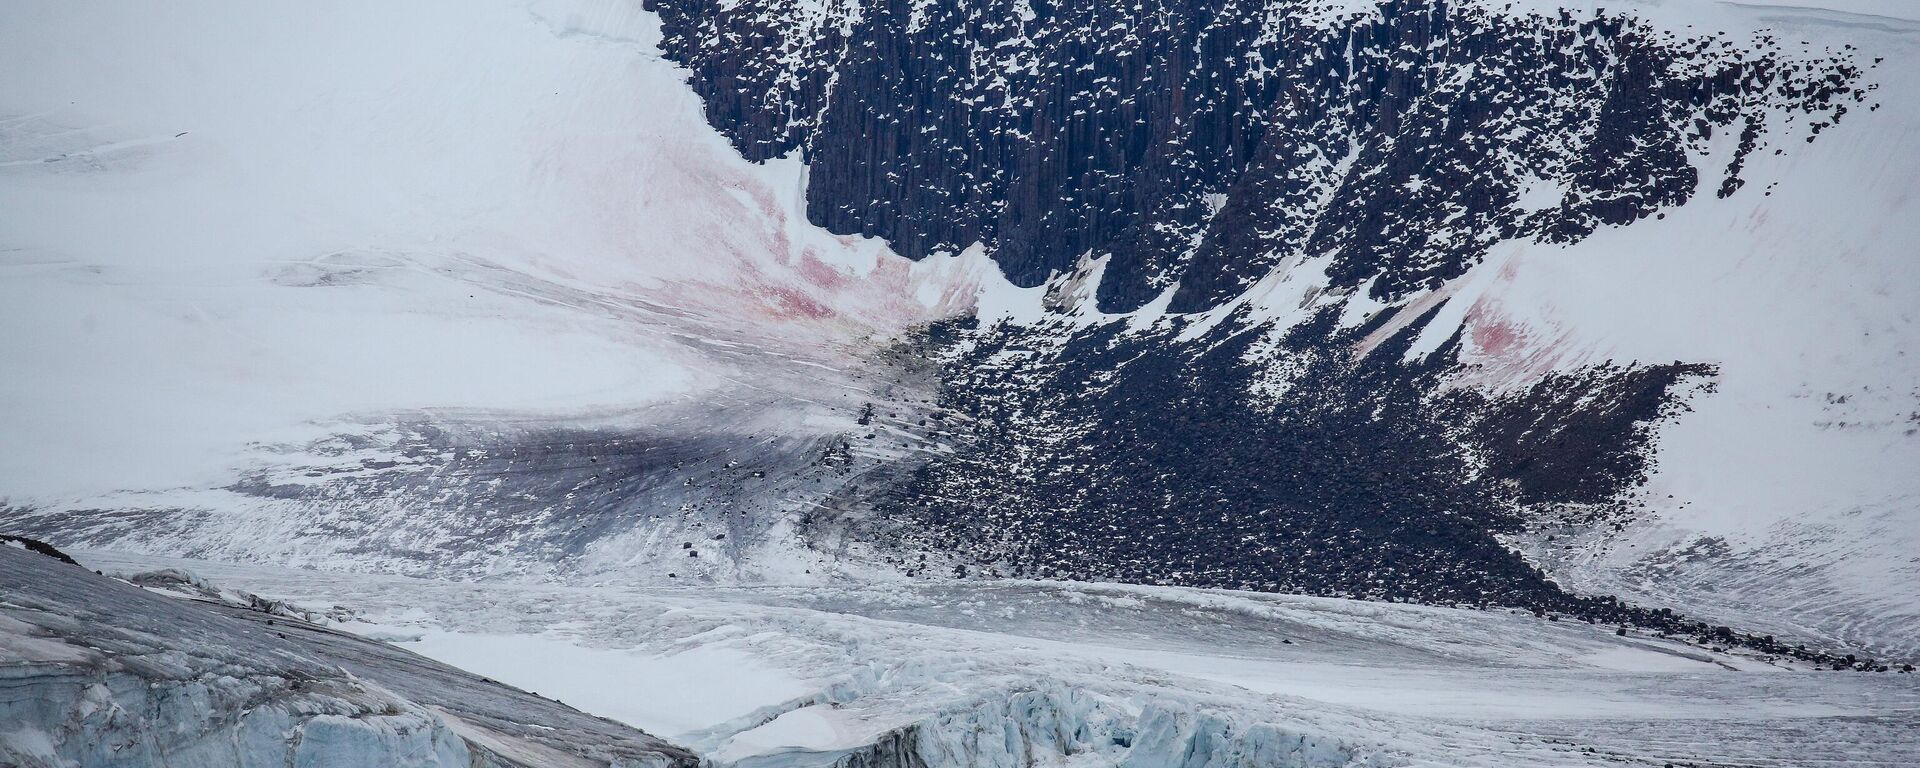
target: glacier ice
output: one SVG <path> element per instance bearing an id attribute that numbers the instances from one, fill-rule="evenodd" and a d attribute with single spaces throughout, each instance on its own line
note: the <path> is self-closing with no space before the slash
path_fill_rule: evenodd
<path id="1" fill-rule="evenodd" d="M 497 585 L 180 560 L 109 552 L 79 552 L 81 561 L 113 573 L 175 567 L 297 607 L 343 605 L 354 611 L 341 628 L 403 639 L 402 648 L 562 700 L 684 744 L 718 766 L 1093 766 L 1278 765 L 1612 766 L 1653 763 L 1793 764 L 1797 754 L 1868 765 L 1919 761 L 1920 676 L 1821 672 L 1790 658 L 1728 651 L 1575 621 L 1546 622 L 1525 611 L 1489 611 L 1228 591 L 1051 582 L 935 582 L 737 587 Z"/>
<path id="2" fill-rule="evenodd" d="M 101 766 L 202 768 L 271 764 L 304 768 L 501 766 L 672 766 L 696 763 L 689 753 L 643 734 L 382 644 L 327 630 L 281 613 L 159 595 L 38 554 L 0 545 L 0 765 L 46 768 Z M 173 573 L 212 589 L 204 579 Z"/>

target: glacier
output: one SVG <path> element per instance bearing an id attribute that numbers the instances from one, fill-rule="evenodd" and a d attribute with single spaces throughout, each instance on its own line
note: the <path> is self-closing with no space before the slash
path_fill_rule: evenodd
<path id="1" fill-rule="evenodd" d="M 501 585 L 81 551 L 78 560 L 109 573 L 131 575 L 173 568 L 319 616 L 342 605 L 330 628 L 386 638 L 395 646 L 587 709 L 685 746 L 719 766 L 1204 765 L 1544 766 L 1906 764 L 1916 759 L 1920 675 L 1830 671 L 1792 659 L 1564 618 L 1546 622 L 1523 610 L 1489 611 L 1223 590 L 1027 581 L 708 587 Z M 629 694 L 656 684 L 677 694 L 664 699 Z"/>
<path id="2" fill-rule="evenodd" d="M 18 547 L 0 545 L 0 763 L 25 768 L 67 768 L 71 766 L 222 766 L 279 764 L 309 768 L 329 766 L 692 766 L 693 755 L 646 735 L 370 640 L 323 629 L 286 614 L 157 594 Z"/>

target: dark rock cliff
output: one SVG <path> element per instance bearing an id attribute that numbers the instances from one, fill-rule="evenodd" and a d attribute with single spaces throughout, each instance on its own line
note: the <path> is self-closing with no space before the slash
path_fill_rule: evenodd
<path id="1" fill-rule="evenodd" d="M 1684 203 L 1699 189 L 1733 194 L 1745 156 L 1764 146 L 1768 111 L 1800 113 L 1815 134 L 1865 98 L 1860 69 L 1845 52 L 1788 52 L 1769 38 L 1737 43 L 1707 35 L 1683 38 L 1619 15 L 1513 16 L 1447 0 L 1386 0 L 1375 11 L 1342 17 L 1309 0 L 1158 0 L 1127 4 L 1086 0 L 882 0 L 817 4 L 790 0 L 648 0 L 664 19 L 666 54 L 688 66 L 713 123 L 751 160 L 800 152 L 811 166 L 807 214 L 830 231 L 881 236 L 910 259 L 982 244 L 1016 284 L 1030 287 L 1090 256 L 1111 258 L 1097 295 L 1104 311 L 1135 309 L 1177 282 L 1174 311 L 1202 309 L 1230 299 L 1288 255 L 1337 255 L 1329 275 L 1336 286 L 1370 285 L 1375 298 L 1395 298 L 1461 274 L 1495 242 L 1515 237 L 1562 243 Z M 1737 132 L 1738 144 L 1711 167 L 1695 167 L 1691 155 Z"/>

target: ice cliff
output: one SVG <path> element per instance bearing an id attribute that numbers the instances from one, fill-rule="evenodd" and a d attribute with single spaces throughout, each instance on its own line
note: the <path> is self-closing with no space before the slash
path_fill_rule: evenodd
<path id="1" fill-rule="evenodd" d="M 833 768 L 1026 768 L 1034 766 L 1107 765 L 1123 768 L 1163 768 L 1175 766 L 1208 766 L 1214 768 L 1335 768 L 1375 764 L 1333 738 L 1297 732 L 1269 723 L 1244 723 L 1232 715 L 1201 710 L 1182 703 L 1159 701 L 1134 705 L 1055 685 L 1012 693 L 1004 699 L 989 700 L 889 732 L 872 744 L 831 756 Z M 735 764 L 747 768 L 818 764 L 820 753 L 776 754 Z"/>
<path id="2" fill-rule="evenodd" d="M 436 766 L 672 766 L 697 764 L 691 754 L 639 732 L 385 645 L 273 614 L 168 598 L 16 546 L 0 546 L 0 765 L 45 768 L 80 766 L 166 766 L 170 768 L 271 765 L 311 768 L 378 765 L 405 768 Z"/>

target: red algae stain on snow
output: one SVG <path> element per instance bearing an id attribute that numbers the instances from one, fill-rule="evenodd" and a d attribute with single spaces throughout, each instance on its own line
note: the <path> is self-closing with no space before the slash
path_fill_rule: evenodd
<path id="1" fill-rule="evenodd" d="M 762 285 L 759 291 L 761 297 L 766 300 L 773 310 L 771 317 L 777 320 L 824 320 L 836 314 L 832 308 L 801 291 L 790 287 Z"/>
<path id="2" fill-rule="evenodd" d="M 1481 304 L 1469 311 L 1466 320 L 1468 340 L 1477 354 L 1491 358 L 1502 358 L 1510 354 L 1525 337 L 1525 332 L 1514 323 L 1486 309 L 1486 305 Z"/>
<path id="3" fill-rule="evenodd" d="M 1582 349 L 1574 342 L 1572 333 L 1551 324 L 1531 323 L 1516 319 L 1501 311 L 1494 302 L 1482 302 L 1470 310 L 1465 319 L 1466 335 L 1462 359 L 1471 369 L 1457 384 L 1501 389 L 1528 385 L 1555 371 L 1589 357 L 1593 349 Z"/>
<path id="4" fill-rule="evenodd" d="M 797 265 L 801 277 L 811 284 L 827 290 L 843 290 L 851 281 L 848 275 L 831 265 L 819 259 L 814 249 L 808 248 L 802 253 Z"/>

